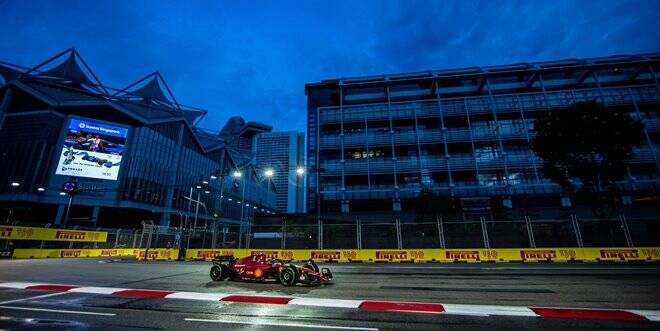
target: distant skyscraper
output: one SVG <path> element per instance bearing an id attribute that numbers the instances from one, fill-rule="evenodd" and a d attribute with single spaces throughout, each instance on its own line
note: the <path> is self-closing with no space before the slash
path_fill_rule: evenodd
<path id="1" fill-rule="evenodd" d="M 272 168 L 274 175 L 272 180 L 277 191 L 276 196 L 276 210 L 285 213 L 302 213 L 305 211 L 304 202 L 304 176 L 297 174 L 297 168 L 304 165 L 304 133 L 291 131 L 287 132 L 274 132 L 262 133 L 255 136 L 253 146 L 253 153 L 255 160 L 256 167 L 261 171 Z"/>

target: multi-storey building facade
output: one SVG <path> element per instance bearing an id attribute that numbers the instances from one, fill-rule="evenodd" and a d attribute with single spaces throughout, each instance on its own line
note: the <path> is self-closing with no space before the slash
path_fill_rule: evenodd
<path id="1" fill-rule="evenodd" d="M 151 220 L 162 225 L 180 225 L 184 218 L 198 217 L 200 221 L 233 224 L 247 224 L 256 212 L 274 211 L 275 195 L 272 186 L 260 179 L 250 161 L 249 153 L 245 156 L 228 144 L 224 135 L 199 129 L 195 124 L 206 111 L 179 105 L 159 73 L 151 74 L 121 90 L 102 85 L 75 50 L 69 50 L 31 69 L 9 64 L 0 64 L 0 191 L 0 209 L 3 220 L 27 223 L 63 223 L 70 205 L 71 219 L 78 219 L 77 224 L 85 226 L 101 225 L 106 227 L 139 225 L 141 220 Z M 65 192 L 65 183 L 76 183 L 77 189 L 73 198 Z M 241 178 L 234 178 L 229 174 L 238 169 L 242 172 Z M 193 199 L 202 201 L 198 210 Z"/>
<path id="2" fill-rule="evenodd" d="M 408 211 L 423 185 L 429 187 L 436 193 L 461 199 L 465 206 L 480 200 L 487 205 L 498 204 L 506 209 L 532 205 L 547 206 L 569 206 L 571 201 L 556 184 L 543 177 L 540 167 L 542 162 L 531 150 L 528 144 L 533 135 L 533 125 L 537 114 L 553 109 L 561 110 L 578 101 L 596 100 L 608 106 L 622 108 L 645 123 L 645 142 L 634 149 L 636 157 L 629 165 L 630 173 L 621 184 L 630 204 L 656 196 L 660 181 L 658 158 L 660 154 L 660 95 L 658 79 L 660 68 L 660 53 L 650 54 L 505 65 L 366 77 L 331 79 L 305 85 L 308 98 L 308 139 L 307 156 L 308 168 L 307 203 L 309 211 L 317 210 L 318 203 L 322 212 L 384 211 Z"/>
<path id="3" fill-rule="evenodd" d="M 262 133 L 255 136 L 253 145 L 255 162 L 258 169 L 272 169 L 274 173 L 272 180 L 276 189 L 276 210 L 282 213 L 304 213 L 304 173 L 300 173 L 304 166 L 304 133 L 290 131 L 288 132 L 276 132 Z"/>

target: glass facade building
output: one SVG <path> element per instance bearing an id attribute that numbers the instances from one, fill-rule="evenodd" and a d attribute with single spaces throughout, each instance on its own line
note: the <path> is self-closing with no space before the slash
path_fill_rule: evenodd
<path id="1" fill-rule="evenodd" d="M 255 161 L 254 162 L 259 169 L 272 169 L 274 173 L 272 181 L 276 189 L 276 210 L 282 213 L 304 213 L 304 175 L 297 172 L 299 167 L 304 169 L 304 133 L 290 131 L 288 132 L 276 132 L 262 133 L 255 136 L 253 145 Z"/>
<path id="2" fill-rule="evenodd" d="M 70 49 L 31 69 L 0 62 L 0 207 L 3 220 L 27 223 L 48 223 L 61 224 L 69 212 L 69 225 L 114 227 L 139 225 L 141 221 L 153 221 L 157 224 L 178 226 L 195 215 L 197 203 L 189 199 L 200 200 L 198 218 L 202 223 L 217 222 L 228 224 L 249 223 L 255 213 L 271 213 L 275 207 L 275 190 L 258 176 L 249 154 L 245 156 L 227 143 L 227 135 L 197 128 L 196 124 L 206 111 L 182 105 L 177 102 L 159 73 L 154 73 L 123 89 L 114 89 L 101 84 L 76 51 Z M 122 155 L 121 162 L 114 164 L 98 156 L 100 148 L 87 150 L 89 140 L 84 137 L 73 137 L 79 132 L 70 128 L 74 120 L 82 120 L 100 127 L 119 127 L 128 131 L 124 143 L 99 138 L 100 145 L 110 156 Z M 61 170 L 78 170 L 73 165 L 83 159 L 106 174 L 113 167 L 119 168 L 116 180 L 91 178 L 83 173 L 77 176 L 55 174 Z M 74 144 L 76 161 L 65 169 L 61 162 L 63 150 L 67 156 L 67 144 Z M 78 192 L 71 198 L 62 189 L 67 182 L 76 182 Z M 235 169 L 240 169 L 242 177 L 230 176 Z"/>
<path id="3" fill-rule="evenodd" d="M 660 94 L 657 74 L 660 69 L 660 53 L 493 66 L 364 77 L 332 79 L 306 85 L 308 120 L 307 161 L 308 165 L 307 206 L 309 211 L 324 213 L 387 211 L 397 212 L 411 210 L 422 186 L 431 188 L 435 193 L 460 199 L 463 206 L 513 209 L 530 206 L 551 207 L 571 206 L 572 202 L 559 186 L 544 177 L 541 168 L 542 162 L 529 147 L 537 114 L 551 110 L 563 110 L 574 102 L 595 100 L 607 106 L 621 108 L 645 124 L 645 141 L 634 149 L 635 159 L 628 165 L 629 174 L 620 184 L 629 204 L 657 199 L 660 182 Z"/>

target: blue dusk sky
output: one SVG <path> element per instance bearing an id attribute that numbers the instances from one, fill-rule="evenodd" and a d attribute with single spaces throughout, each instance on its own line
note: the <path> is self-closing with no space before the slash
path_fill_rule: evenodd
<path id="1" fill-rule="evenodd" d="M 121 88 L 153 71 L 160 71 L 180 103 L 207 109 L 209 113 L 200 126 L 218 131 L 230 115 L 273 125 L 274 130 L 306 130 L 306 100 L 303 84 L 332 78 L 571 58 L 660 51 L 660 1 L 556 1 L 413 1 L 99 1 L 58 1 L 0 0 L 0 60 L 27 66 L 33 66 L 62 50 L 74 46 L 105 85 Z"/>

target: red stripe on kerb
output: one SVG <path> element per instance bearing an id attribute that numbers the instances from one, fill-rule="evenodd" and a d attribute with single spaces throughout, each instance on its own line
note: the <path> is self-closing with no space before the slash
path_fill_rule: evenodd
<path id="1" fill-rule="evenodd" d="M 544 317 L 553 318 L 585 319 L 612 320 L 642 321 L 647 320 L 645 317 L 630 312 L 619 310 L 580 309 L 556 308 L 533 308 L 529 308 L 540 316 Z"/>
<path id="2" fill-rule="evenodd" d="M 60 285 L 37 285 L 33 286 L 30 286 L 25 289 L 36 290 L 50 291 L 59 292 L 65 292 L 71 289 L 77 288 L 80 286 Z"/>
<path id="3" fill-rule="evenodd" d="M 395 302 L 373 301 L 366 301 L 361 304 L 359 308 L 362 310 L 373 311 L 381 310 L 382 311 L 400 311 L 419 312 L 436 313 L 440 313 L 444 312 L 444 308 L 441 304 L 425 303 L 409 303 Z"/>
<path id="4" fill-rule="evenodd" d="M 163 298 L 166 296 L 175 292 L 168 291 L 146 290 L 123 290 L 112 293 L 112 295 L 125 296 L 137 297 L 158 298 Z"/>
<path id="5" fill-rule="evenodd" d="M 220 301 L 236 302 L 243 303 L 250 303 L 271 304 L 287 304 L 292 298 L 273 297 L 255 296 L 250 296 L 233 295 L 225 297 Z"/>

